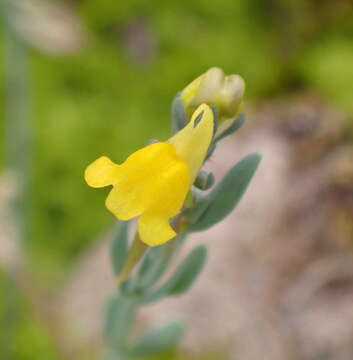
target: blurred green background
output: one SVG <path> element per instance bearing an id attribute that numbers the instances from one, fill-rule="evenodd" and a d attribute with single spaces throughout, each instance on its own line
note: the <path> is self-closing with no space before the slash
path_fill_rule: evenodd
<path id="1" fill-rule="evenodd" d="M 351 0 L 230 0 L 208 1 L 193 0 L 173 2 L 162 1 L 68 0 L 55 3 L 65 8 L 80 26 L 81 37 L 75 46 L 65 49 L 65 37 L 75 36 L 76 27 L 62 18 L 63 45 L 55 49 L 55 42 L 47 49 L 45 41 L 40 45 L 19 31 L 28 49 L 30 101 L 30 120 L 33 136 L 27 234 L 25 240 L 26 251 L 37 273 L 49 284 L 62 279 L 77 257 L 114 223 L 113 217 L 102 207 L 106 191 L 91 191 L 83 181 L 83 172 L 88 163 L 103 154 L 119 161 L 152 138 L 165 139 L 169 133 L 169 114 L 171 101 L 176 92 L 197 76 L 212 66 L 222 67 L 226 73 L 240 73 L 247 82 L 246 100 L 248 104 L 262 99 L 285 97 L 290 93 L 314 91 L 328 102 L 343 109 L 351 120 L 353 113 L 353 14 Z M 31 312 L 19 294 L 13 293 L 22 320 L 19 325 L 20 348 L 9 359 L 38 359 L 37 350 L 46 354 L 43 359 L 57 359 L 37 321 L 27 320 Z M 5 77 L 11 66 L 5 64 L 6 51 L 5 36 L 2 31 L 1 104 L 1 145 L 5 143 L 6 92 Z M 1 163 L 4 170 L 6 162 L 5 146 L 1 146 Z M 41 27 L 41 21 L 31 25 L 32 17 L 24 15 L 30 26 Z M 28 326 L 34 327 L 36 335 L 26 336 Z M 4 277 L 2 289 L 8 280 Z"/>

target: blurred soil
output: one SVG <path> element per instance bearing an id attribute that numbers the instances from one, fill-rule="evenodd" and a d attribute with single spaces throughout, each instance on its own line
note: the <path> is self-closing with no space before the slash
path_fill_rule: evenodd
<path id="1" fill-rule="evenodd" d="M 229 358 L 246 360 L 321 359 L 349 360 L 353 358 L 353 178 L 353 147 L 348 138 L 344 115 L 324 104 L 313 95 L 308 94 L 274 102 L 266 102 L 252 106 L 248 114 L 248 122 L 238 133 L 223 142 L 207 165 L 219 178 L 239 159 L 250 152 L 261 152 L 263 160 L 249 190 L 237 209 L 223 222 L 210 230 L 190 236 L 185 247 L 185 252 L 199 242 L 207 244 L 210 250 L 208 262 L 201 276 L 191 291 L 181 297 L 171 298 L 143 309 L 140 315 L 141 327 L 153 326 L 176 316 L 186 320 L 189 328 L 182 345 L 186 351 L 199 352 L 223 346 L 229 349 Z M 50 301 L 50 321 L 54 321 L 66 353 L 71 354 L 100 343 L 101 314 L 104 303 L 113 290 L 114 283 L 110 270 L 108 253 L 109 235 L 83 255 L 65 286 Z M 2 256 L 0 262 L 11 270 L 13 262 Z M 2 233 L 0 239 L 2 248 L 6 238 Z"/>

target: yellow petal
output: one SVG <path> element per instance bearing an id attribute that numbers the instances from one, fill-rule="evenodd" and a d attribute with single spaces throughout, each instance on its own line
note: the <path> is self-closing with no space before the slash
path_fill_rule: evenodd
<path id="1" fill-rule="evenodd" d="M 213 136 L 214 124 L 214 116 L 210 106 L 203 104 L 197 108 L 192 117 L 190 123 L 168 140 L 168 143 L 172 144 L 175 148 L 178 156 L 185 160 L 188 166 L 190 174 L 190 183 L 193 183 L 203 163 Z"/>
<path id="2" fill-rule="evenodd" d="M 239 110 L 239 108 L 243 98 L 245 90 L 245 82 L 240 75 L 230 75 L 225 77 L 223 85 L 219 92 L 217 99 L 215 103 L 218 107 L 220 111 L 221 115 L 223 115 L 227 118 L 234 118 Z"/>
<path id="3" fill-rule="evenodd" d="M 168 220 L 179 212 L 185 200 L 188 191 L 190 187 L 190 181 L 188 168 L 185 162 L 177 157 L 175 157 L 174 161 L 169 163 L 169 166 L 164 168 L 154 180 L 155 190 L 152 196 L 152 201 L 146 212 L 143 213 L 139 220 L 138 229 L 141 240 L 149 246 L 154 246 L 159 245 L 173 238 L 176 234 L 174 230 L 169 226 Z"/>
<path id="4" fill-rule="evenodd" d="M 186 119 L 190 119 L 196 107 L 203 103 L 216 107 L 219 113 L 219 123 L 221 125 L 216 132 L 221 133 L 222 128 L 227 128 L 227 125 L 222 125 L 223 122 L 229 119 L 235 119 L 240 110 L 243 99 L 245 88 L 245 83 L 243 79 L 240 75 L 231 75 L 225 76 L 223 70 L 217 67 L 213 67 L 192 82 L 181 92 L 180 96 L 185 109 Z"/>
<path id="5" fill-rule="evenodd" d="M 149 195 L 151 198 L 151 202 L 149 206 L 139 219 L 138 229 L 141 240 L 149 246 L 154 246 L 159 245 L 169 240 L 175 236 L 175 232 L 169 225 L 168 220 L 179 212 L 185 200 L 188 191 L 190 187 L 190 181 L 188 168 L 186 163 L 176 155 L 169 163 L 164 164 L 160 172 L 153 180 L 153 186 Z M 167 144 L 174 151 L 173 145 Z"/>
<path id="6" fill-rule="evenodd" d="M 124 163 L 118 167 L 120 168 L 119 174 L 114 180 L 114 187 L 111 191 L 106 200 L 106 206 L 118 219 L 127 220 L 139 215 L 149 209 L 154 209 L 154 211 L 166 217 L 174 216 L 179 210 L 182 205 L 190 185 L 187 164 L 177 156 L 175 149 L 170 143 L 160 142 L 145 147 L 130 155 Z"/>
<path id="7" fill-rule="evenodd" d="M 115 186 L 110 192 L 106 199 L 105 204 L 108 210 L 112 212 L 119 220 L 128 220 L 134 217 L 138 216 L 142 214 L 146 207 L 146 202 L 143 201 L 139 195 L 139 193 L 132 188 L 126 189 L 126 187 Z"/>
<path id="8" fill-rule="evenodd" d="M 181 93 L 181 99 L 185 106 L 189 106 L 189 105 L 197 93 L 204 74 L 194 80 L 186 87 L 184 89 Z"/>
<path id="9" fill-rule="evenodd" d="M 185 107 L 190 107 L 194 109 L 199 105 L 203 103 L 212 103 L 214 99 L 220 91 L 224 77 L 224 73 L 222 69 L 215 67 L 213 67 L 190 83 L 181 93 L 181 98 L 183 103 Z"/>
<path id="10" fill-rule="evenodd" d="M 212 104 L 217 95 L 221 89 L 225 76 L 223 70 L 217 67 L 213 67 L 208 70 L 202 77 L 202 79 L 199 85 L 198 90 L 189 105 L 195 107 L 203 103 Z"/>
<path id="11" fill-rule="evenodd" d="M 168 222 L 168 218 L 163 217 L 147 213 L 145 213 L 139 218 L 138 225 L 138 231 L 142 242 L 150 246 L 155 246 L 160 245 L 164 243 L 173 238 L 176 234 Z"/>
<path id="12" fill-rule="evenodd" d="M 177 158 L 172 162 L 170 162 L 169 166 L 164 169 L 158 176 L 154 178 L 154 182 L 155 190 L 152 194 L 152 200 L 146 212 L 151 212 L 170 218 L 174 216 L 178 213 L 184 202 L 188 191 L 190 187 L 190 180 L 189 171 L 187 165 L 183 160 Z"/>
<path id="13" fill-rule="evenodd" d="M 102 156 L 96 160 L 92 163 L 86 168 L 84 177 L 88 185 L 92 187 L 104 187 L 113 184 L 116 177 L 119 172 L 119 165 L 113 163 L 107 156 Z"/>

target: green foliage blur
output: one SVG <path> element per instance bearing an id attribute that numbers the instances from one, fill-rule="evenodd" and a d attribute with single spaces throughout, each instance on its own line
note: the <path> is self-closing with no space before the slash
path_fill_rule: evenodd
<path id="1" fill-rule="evenodd" d="M 8 277 L 2 272 L 0 272 L 0 287 L 1 291 L 0 304 L 0 328 L 1 332 L 0 341 L 0 353 L 1 359 L 31 360 L 38 359 L 38 354 L 45 354 L 45 359 L 50 360 L 58 360 L 54 346 L 52 345 L 50 337 L 37 316 L 32 311 L 27 301 L 17 288 L 14 281 Z"/>

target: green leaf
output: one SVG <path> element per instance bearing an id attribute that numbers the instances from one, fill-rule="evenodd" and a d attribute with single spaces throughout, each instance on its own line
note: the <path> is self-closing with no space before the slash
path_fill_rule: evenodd
<path id="1" fill-rule="evenodd" d="M 192 285 L 201 271 L 205 263 L 206 258 L 207 254 L 207 248 L 203 245 L 199 245 L 192 250 L 186 257 L 178 267 L 175 272 L 169 280 L 162 286 L 158 290 L 142 299 L 142 303 L 148 303 L 156 301 L 160 299 L 165 296 L 176 295 L 180 295 L 188 290 Z"/>
<path id="2" fill-rule="evenodd" d="M 153 286 L 164 274 L 169 265 L 179 248 L 181 243 L 184 241 L 188 234 L 186 232 L 182 232 L 177 235 L 177 237 L 167 243 L 167 244 L 149 249 L 142 263 L 138 273 L 138 286 L 144 291 L 149 288 Z"/>
<path id="3" fill-rule="evenodd" d="M 137 233 L 128 251 L 126 261 L 125 261 L 122 269 L 117 279 L 117 284 L 121 286 L 124 282 L 128 280 L 128 279 L 135 267 L 140 261 L 143 257 L 148 247 L 145 243 L 143 243 Z"/>
<path id="4" fill-rule="evenodd" d="M 120 273 L 126 260 L 128 252 L 128 239 L 129 221 L 120 221 L 117 225 L 116 230 L 115 230 L 110 252 L 111 256 L 111 261 L 114 272 L 116 276 Z"/>
<path id="5" fill-rule="evenodd" d="M 148 253 L 142 262 L 141 267 L 138 274 L 138 287 L 144 290 L 154 285 L 164 273 L 169 264 L 173 254 L 174 245 L 173 240 L 166 244 L 156 247 L 149 249 Z"/>
<path id="6" fill-rule="evenodd" d="M 172 126 L 172 130 L 173 134 L 180 130 L 181 129 L 186 125 L 187 121 L 186 116 L 185 109 L 180 97 L 180 93 L 181 92 L 177 93 L 173 100 L 171 110 Z"/>
<path id="7" fill-rule="evenodd" d="M 149 272 L 150 268 L 154 265 L 154 262 L 155 252 L 159 252 L 159 246 L 155 247 L 150 247 L 145 253 L 144 257 L 143 257 L 137 273 L 137 279 L 140 279 L 145 276 L 145 274 Z"/>
<path id="8" fill-rule="evenodd" d="M 194 186 L 201 190 L 207 190 L 211 188 L 214 185 L 215 181 L 214 173 L 201 170 L 198 175 L 194 183 Z"/>
<path id="9" fill-rule="evenodd" d="M 188 230 L 191 231 L 201 231 L 211 227 L 221 221 L 233 210 L 240 200 L 245 192 L 259 164 L 261 157 L 259 154 L 252 154 L 247 156 L 235 165 L 213 189 L 205 198 L 208 204 L 207 207 L 204 202 L 202 205 L 204 207 L 201 216 L 193 223 L 191 218 L 189 219 L 190 223 Z"/>
<path id="10" fill-rule="evenodd" d="M 207 208 L 209 204 L 209 202 L 206 196 L 202 196 L 204 197 L 200 197 L 195 201 L 195 205 L 191 208 L 185 210 L 185 214 L 189 223 L 196 223 L 203 214 Z"/>
<path id="11" fill-rule="evenodd" d="M 230 135 L 238 130 L 242 127 L 245 122 L 246 118 L 244 113 L 240 113 L 239 115 L 229 127 L 219 135 L 216 137 L 214 141 L 217 143 L 218 142 L 225 137 Z"/>
<path id="12" fill-rule="evenodd" d="M 133 321 L 137 304 L 137 301 L 133 298 L 115 294 L 112 297 L 107 304 L 104 315 L 104 324 L 103 333 L 106 341 L 109 346 L 113 348 L 121 348 L 126 343 L 126 339 L 128 338 Z"/>
<path id="13" fill-rule="evenodd" d="M 207 249 L 205 245 L 199 245 L 192 250 L 189 254 L 178 267 L 175 273 L 166 285 L 167 285 L 169 295 L 179 295 L 188 290 L 194 282 L 204 266 L 207 254 Z"/>
<path id="14" fill-rule="evenodd" d="M 131 355 L 136 356 L 147 356 L 164 352 L 169 351 L 176 347 L 180 341 L 185 328 L 182 322 L 175 321 L 171 323 L 153 330 L 146 334 L 132 347 L 131 351 Z"/>
<path id="15" fill-rule="evenodd" d="M 214 139 L 209 149 L 207 154 L 206 159 L 207 160 L 212 156 L 217 146 L 218 142 L 228 135 L 230 135 L 238 130 L 242 127 L 245 122 L 245 115 L 244 113 L 240 113 L 231 126 L 226 129 L 220 134 L 216 137 Z M 217 117 L 215 114 L 215 125 L 217 125 L 217 129 L 218 127 L 218 123 L 216 119 L 218 119 L 218 114 Z M 214 114 L 218 113 L 214 111 Z"/>

